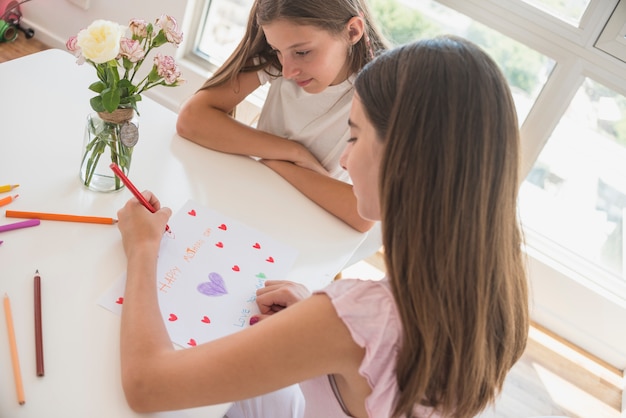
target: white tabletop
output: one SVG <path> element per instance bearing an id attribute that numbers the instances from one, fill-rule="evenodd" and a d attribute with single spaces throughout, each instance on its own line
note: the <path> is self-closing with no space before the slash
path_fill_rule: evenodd
<path id="1" fill-rule="evenodd" d="M 129 409 L 121 389 L 118 351 L 120 318 L 98 305 L 98 299 L 125 271 L 125 259 L 117 226 L 48 221 L 42 221 L 40 226 L 0 233 L 0 295 L 8 294 L 11 301 L 26 400 L 25 405 L 19 406 L 14 384 L 4 314 L 0 322 L 0 417 L 61 417 L 119 418 L 140 416 Z M 190 198 L 259 230 L 297 249 L 299 257 L 288 278 L 318 289 L 328 283 L 346 262 L 364 237 L 310 201 L 272 171 L 252 159 L 210 151 L 178 137 L 175 132 L 176 114 L 144 96 L 140 104 L 140 141 L 135 148 L 129 176 L 140 190 L 149 189 L 155 192 L 164 204 L 175 211 Z M 82 186 L 78 176 L 86 114 L 90 113 L 88 85 L 96 81 L 95 70 L 87 65 L 77 66 L 73 56 L 62 50 L 49 50 L 0 64 L 0 184 L 21 184 L 14 192 L 0 194 L 1 198 L 18 192 L 19 199 L 0 209 L 0 226 L 20 220 L 4 217 L 5 209 L 112 217 L 131 196 L 128 190 L 108 194 L 89 191 Z M 45 377 L 36 377 L 33 296 L 33 277 L 36 269 L 41 273 Z M 159 417 L 221 417 L 227 406 L 217 406 L 142 416 Z"/>

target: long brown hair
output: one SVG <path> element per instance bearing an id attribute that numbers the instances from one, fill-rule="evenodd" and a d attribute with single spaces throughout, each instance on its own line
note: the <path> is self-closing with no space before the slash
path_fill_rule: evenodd
<path id="1" fill-rule="evenodd" d="M 278 19 L 284 19 L 297 24 L 314 26 L 325 30 L 334 35 L 341 33 L 345 26 L 352 17 L 359 16 L 363 18 L 365 25 L 365 34 L 354 46 L 352 52 L 349 56 L 351 73 L 356 73 L 379 52 L 386 49 L 387 43 L 374 23 L 367 5 L 364 0 L 255 0 L 251 8 L 245 33 L 241 41 L 234 51 L 221 67 L 203 84 L 202 89 L 223 84 L 228 81 L 235 82 L 237 75 L 241 72 L 257 71 L 265 68 L 271 75 L 281 76 L 282 66 L 266 39 L 262 27 Z M 253 63 L 253 58 L 259 59 Z"/>
<path id="2" fill-rule="evenodd" d="M 403 339 L 397 360 L 396 373 L 399 390 L 393 417 L 411 417 L 416 403 L 438 408 L 445 416 L 462 417 L 475 416 L 495 399 L 502 387 L 506 374 L 523 353 L 528 333 L 528 290 L 521 249 L 522 239 L 516 212 L 520 152 L 518 126 L 514 104 L 507 84 L 496 64 L 479 47 L 463 39 L 447 36 L 409 44 L 384 54 L 361 71 L 354 85 L 367 115 L 385 146 L 382 158 L 380 191 L 383 238 L 387 272 L 403 325 Z"/>

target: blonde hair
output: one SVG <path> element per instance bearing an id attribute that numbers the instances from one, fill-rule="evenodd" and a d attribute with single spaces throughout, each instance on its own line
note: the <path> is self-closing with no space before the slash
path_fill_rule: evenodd
<path id="1" fill-rule="evenodd" d="M 528 333 L 528 291 L 521 250 L 522 239 L 516 212 L 520 147 L 516 112 L 508 86 L 496 64 L 479 47 L 463 39 L 447 36 L 409 44 L 385 53 L 361 71 L 354 85 L 367 115 L 385 146 L 382 158 L 380 191 L 383 235 L 387 272 L 402 321 L 403 338 L 397 359 L 396 374 L 399 390 L 393 417 L 411 416 L 417 403 L 438 408 L 445 416 L 462 417 L 475 416 L 496 398 L 510 369 L 523 353 Z"/>
<path id="2" fill-rule="evenodd" d="M 278 19 L 283 19 L 297 24 L 314 26 L 325 30 L 332 34 L 339 34 L 351 18 L 359 16 L 365 21 L 365 34 L 354 46 L 348 57 L 352 73 L 356 73 L 379 52 L 385 49 L 387 44 L 372 20 L 370 12 L 364 0 L 256 0 L 251 8 L 244 37 L 234 51 L 221 67 L 203 84 L 202 89 L 223 84 L 229 81 L 234 83 L 238 74 L 242 72 L 258 71 L 264 69 L 271 75 L 278 77 L 282 70 L 282 66 L 266 39 L 262 27 Z"/>

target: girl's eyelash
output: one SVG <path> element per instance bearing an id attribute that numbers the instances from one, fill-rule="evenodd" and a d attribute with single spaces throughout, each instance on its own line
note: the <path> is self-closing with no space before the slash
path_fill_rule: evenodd
<path id="1" fill-rule="evenodd" d="M 348 139 L 347 142 L 350 143 L 354 142 L 358 139 L 356 137 L 352 137 Z"/>
<path id="2" fill-rule="evenodd" d="M 296 51 L 296 55 L 303 56 L 307 55 L 310 51 Z"/>

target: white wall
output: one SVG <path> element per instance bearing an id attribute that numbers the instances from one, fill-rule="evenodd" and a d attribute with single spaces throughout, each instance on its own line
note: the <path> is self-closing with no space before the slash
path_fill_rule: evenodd
<path id="1" fill-rule="evenodd" d="M 84 10 L 65 0 L 35 0 L 21 5 L 23 27 L 35 29 L 35 38 L 54 48 L 65 49 L 65 43 L 68 38 L 87 26 L 94 20 L 99 19 L 111 20 L 126 25 L 131 18 L 139 18 L 153 23 L 161 14 L 167 14 L 177 19 L 184 32 L 184 38 L 183 43 L 178 49 L 169 45 L 160 48 L 159 52 L 175 56 L 186 80 L 186 84 L 174 88 L 156 87 L 145 94 L 175 111 L 181 102 L 192 94 L 202 83 L 208 75 L 207 71 L 200 70 L 181 57 L 187 42 L 192 40 L 186 31 L 195 4 L 195 0 L 90 0 L 90 6 L 89 10 Z M 23 32 L 18 35 L 23 37 Z"/>

